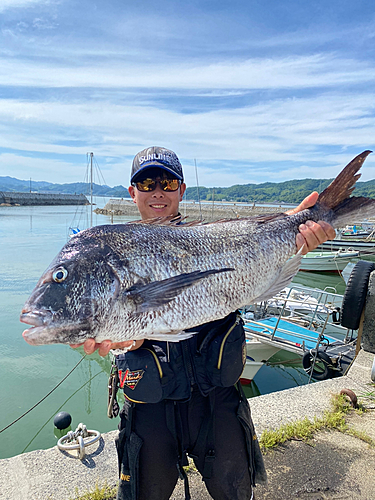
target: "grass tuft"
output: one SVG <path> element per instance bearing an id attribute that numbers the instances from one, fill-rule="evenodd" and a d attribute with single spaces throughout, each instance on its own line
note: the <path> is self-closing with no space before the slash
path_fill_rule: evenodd
<path id="1" fill-rule="evenodd" d="M 259 440 L 260 446 L 265 450 L 274 448 L 290 440 L 301 440 L 309 443 L 313 438 L 315 433 L 323 429 L 334 429 L 344 433 L 347 433 L 369 444 L 370 446 L 375 447 L 375 443 L 373 439 L 365 433 L 357 431 L 347 425 L 345 416 L 352 410 L 351 404 L 344 395 L 333 395 L 331 402 L 331 409 L 325 411 L 322 417 L 310 420 L 306 417 L 302 420 L 297 421 L 280 426 L 280 428 L 275 430 L 265 430 L 262 434 Z M 358 412 L 363 412 L 362 407 Z"/>
<path id="2" fill-rule="evenodd" d="M 112 487 L 107 484 L 100 485 L 96 484 L 93 490 L 90 490 L 80 495 L 78 492 L 78 488 L 76 488 L 76 492 L 74 497 L 70 497 L 69 500 L 115 500 L 117 492 L 117 487 Z"/>

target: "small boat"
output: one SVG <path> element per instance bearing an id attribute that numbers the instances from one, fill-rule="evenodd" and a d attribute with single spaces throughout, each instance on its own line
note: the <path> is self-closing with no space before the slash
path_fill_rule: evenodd
<path id="1" fill-rule="evenodd" d="M 344 296 L 336 293 L 334 289 L 321 290 L 293 284 L 269 300 L 245 309 L 242 314 L 246 336 L 249 339 L 258 341 L 276 349 L 292 352 L 301 356 L 302 366 L 309 375 L 316 380 L 322 380 L 345 374 L 355 356 L 356 350 L 356 336 L 355 331 L 348 328 L 358 328 L 358 326 L 342 326 L 343 301 Z M 247 343 L 247 356 L 252 357 L 252 343 Z M 362 288 L 353 281 L 351 289 Z M 346 309 L 346 318 L 351 311 Z M 356 316 L 360 315 L 362 311 L 356 311 Z M 361 266 L 365 261 L 360 261 Z M 254 355 L 254 361 L 258 361 Z M 273 356 L 269 356 L 266 362 Z"/>
<path id="2" fill-rule="evenodd" d="M 343 240 L 335 239 L 333 240 L 329 240 L 319 245 L 317 249 L 332 251 L 343 250 L 347 249 L 350 250 L 359 251 L 361 256 L 362 253 L 371 254 L 375 254 L 375 240 L 371 241 L 365 240 L 357 240 L 353 239 Z"/>
<path id="3" fill-rule="evenodd" d="M 355 356 L 356 346 L 356 340 L 352 338 L 340 340 L 334 337 L 313 329 L 307 328 L 287 319 L 283 319 L 279 316 L 275 316 L 261 319 L 257 321 L 248 319 L 245 323 L 245 331 L 249 338 L 256 339 L 267 345 L 298 354 L 302 357 L 302 364 L 306 372 L 313 378 L 317 380 L 323 380 L 339 376 L 345 374 Z"/>
<path id="4" fill-rule="evenodd" d="M 85 184 L 87 191 L 86 195 L 89 199 L 89 211 L 86 206 L 85 210 L 76 211 L 74 218 L 68 230 L 68 237 L 71 238 L 83 230 L 93 226 L 94 203 L 93 198 L 93 193 L 95 182 L 95 178 L 104 180 L 103 176 L 92 152 L 87 154 L 87 165 L 85 179 Z"/>
<path id="5" fill-rule="evenodd" d="M 337 235 L 337 239 L 358 239 L 369 238 L 373 231 L 370 226 L 369 229 L 365 229 L 361 226 L 358 226 L 354 225 L 352 226 L 347 226 L 343 229 L 338 231 Z"/>
<path id="6" fill-rule="evenodd" d="M 325 272 L 329 272 L 340 273 L 346 266 L 350 262 L 359 257 L 359 251 L 347 249 L 339 249 L 341 250 L 330 252 L 314 251 L 310 252 L 303 256 L 300 269 L 302 271 Z"/>
<path id="7" fill-rule="evenodd" d="M 281 348 L 275 345 L 268 345 L 250 336 L 246 336 L 246 360 L 244 370 L 242 374 L 240 379 L 242 384 L 248 384 L 252 381 L 259 370 L 274 354 L 278 352 Z"/>

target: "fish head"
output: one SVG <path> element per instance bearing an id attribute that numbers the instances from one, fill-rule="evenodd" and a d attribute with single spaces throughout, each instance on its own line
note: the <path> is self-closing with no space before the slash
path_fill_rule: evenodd
<path id="1" fill-rule="evenodd" d="M 20 321 L 32 326 L 23 332 L 23 337 L 29 344 L 37 345 L 61 343 L 68 344 L 75 344 L 82 343 L 89 338 L 95 338 L 112 305 L 120 287 L 118 278 L 107 260 L 108 250 L 105 245 L 95 238 L 88 238 L 82 232 L 72 238 L 70 242 L 66 244 L 41 277 L 21 311 Z"/>

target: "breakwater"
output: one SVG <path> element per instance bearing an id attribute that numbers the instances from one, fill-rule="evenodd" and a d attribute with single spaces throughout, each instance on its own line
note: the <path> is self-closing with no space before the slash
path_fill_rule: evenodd
<path id="1" fill-rule="evenodd" d="M 0 206 L 7 206 L 44 205 L 87 205 L 90 203 L 84 194 L 60 194 L 38 193 L 7 192 L 6 192 L 0 190 Z"/>
<path id="2" fill-rule="evenodd" d="M 180 205 L 180 211 L 182 216 L 187 217 L 191 220 L 198 220 L 202 219 L 207 222 L 227 218 L 233 219 L 234 218 L 244 217 L 277 212 L 284 212 L 287 208 L 279 206 L 269 207 L 255 205 L 246 205 L 239 203 L 222 203 L 202 202 L 201 204 L 192 202 L 187 203 L 183 202 Z M 113 215 L 139 216 L 139 212 L 135 203 L 129 199 L 110 199 L 106 204 L 104 208 L 98 208 L 93 211 L 98 214 Z"/>

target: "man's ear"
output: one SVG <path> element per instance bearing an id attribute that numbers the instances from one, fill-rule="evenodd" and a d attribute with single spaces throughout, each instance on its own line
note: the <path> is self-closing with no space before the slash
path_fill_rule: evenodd
<path id="1" fill-rule="evenodd" d="M 129 186 L 128 191 L 130 195 L 134 202 L 135 204 L 136 202 L 135 196 L 136 198 L 135 190 L 134 186 Z"/>
<path id="2" fill-rule="evenodd" d="M 180 201 L 182 201 L 184 193 L 185 193 L 186 188 L 186 184 L 184 183 L 183 182 L 180 186 Z"/>

